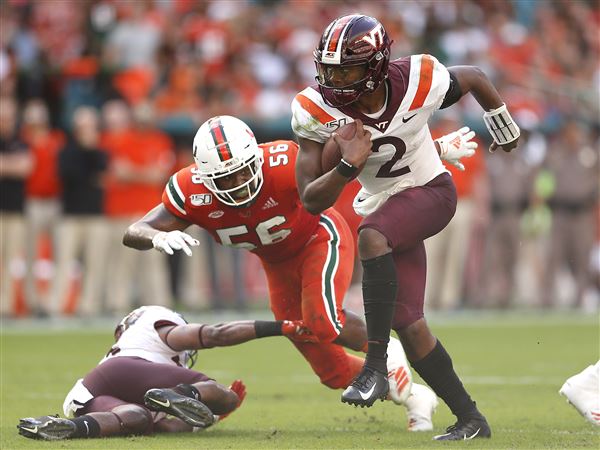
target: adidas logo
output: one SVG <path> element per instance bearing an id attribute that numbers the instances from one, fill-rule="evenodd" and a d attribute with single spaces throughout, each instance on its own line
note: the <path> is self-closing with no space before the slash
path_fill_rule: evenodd
<path id="1" fill-rule="evenodd" d="M 269 197 L 269 198 L 262 207 L 261 209 L 264 210 L 277 206 L 279 203 L 272 198 L 273 197 Z"/>

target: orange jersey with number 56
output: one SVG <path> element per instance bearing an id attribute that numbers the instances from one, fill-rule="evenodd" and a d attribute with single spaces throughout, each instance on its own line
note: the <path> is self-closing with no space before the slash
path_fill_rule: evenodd
<path id="1" fill-rule="evenodd" d="M 258 196 L 249 206 L 235 207 L 225 205 L 199 181 L 194 164 L 179 171 L 170 178 L 162 196 L 162 202 L 167 209 L 178 218 L 197 225 L 211 233 L 215 240 L 223 245 L 248 249 L 267 262 L 281 261 L 296 255 L 316 232 L 319 222 L 319 216 L 312 215 L 305 210 L 300 200 L 295 179 L 295 165 L 298 147 L 295 142 L 282 140 L 258 145 L 263 149 L 264 159 L 263 169 L 264 183 Z"/>

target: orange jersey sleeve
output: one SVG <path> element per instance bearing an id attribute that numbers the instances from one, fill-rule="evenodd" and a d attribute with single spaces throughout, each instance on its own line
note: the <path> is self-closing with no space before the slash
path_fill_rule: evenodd
<path id="1" fill-rule="evenodd" d="M 195 165 L 191 165 L 180 170 L 170 177 L 162 193 L 162 202 L 169 212 L 170 212 L 177 217 L 189 221 L 190 219 L 186 210 L 186 199 L 189 194 L 189 187 L 195 174 L 193 172 Z"/>

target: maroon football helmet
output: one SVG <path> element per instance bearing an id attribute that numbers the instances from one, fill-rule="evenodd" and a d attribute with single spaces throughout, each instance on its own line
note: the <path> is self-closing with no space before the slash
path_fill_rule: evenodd
<path id="1" fill-rule="evenodd" d="M 375 91 L 387 77 L 389 64 L 391 43 L 385 30 L 380 22 L 374 18 L 369 16 L 355 14 L 341 17 L 331 22 L 325 30 L 318 46 L 313 53 L 317 69 L 316 79 L 321 93 L 326 103 L 333 107 L 340 107 L 352 103 L 365 93 Z M 365 66 L 364 76 L 359 80 L 344 86 L 334 86 L 329 75 L 332 67 L 361 66 Z"/>

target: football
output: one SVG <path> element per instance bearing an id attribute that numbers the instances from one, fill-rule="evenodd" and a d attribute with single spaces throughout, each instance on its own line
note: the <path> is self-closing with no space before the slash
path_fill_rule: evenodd
<path id="1" fill-rule="evenodd" d="M 340 150 L 332 136 L 325 143 L 322 151 L 321 160 L 323 173 L 327 173 L 337 166 L 342 158 Z M 345 139 L 351 139 L 356 134 L 356 126 L 355 121 L 342 126 L 335 131 L 341 137 Z M 365 165 L 363 165 L 349 180 L 355 179 Z"/>

